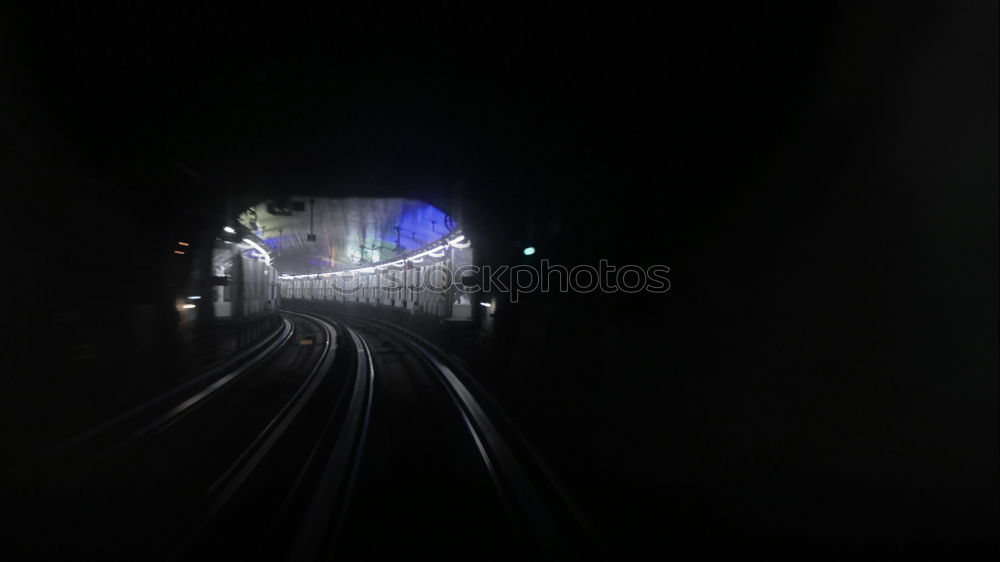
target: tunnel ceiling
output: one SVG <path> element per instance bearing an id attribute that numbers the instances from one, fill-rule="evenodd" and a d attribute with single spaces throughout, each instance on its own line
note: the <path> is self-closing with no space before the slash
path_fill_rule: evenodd
<path id="1" fill-rule="evenodd" d="M 346 198 L 342 199 L 294 197 L 279 204 L 265 202 L 249 208 L 239 216 L 239 221 L 259 236 L 270 247 L 275 267 L 282 273 L 299 274 L 336 271 L 379 262 L 420 248 L 445 236 L 458 228 L 448 215 L 437 207 L 414 199 L 394 198 Z"/>

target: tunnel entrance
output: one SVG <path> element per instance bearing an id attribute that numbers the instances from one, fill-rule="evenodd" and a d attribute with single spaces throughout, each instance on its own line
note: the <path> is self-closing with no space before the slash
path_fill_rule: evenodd
<path id="1" fill-rule="evenodd" d="M 445 320 L 466 321 L 474 319 L 473 296 L 455 284 L 455 272 L 474 263 L 472 244 L 449 214 L 433 205 L 415 199 L 395 198 L 291 198 L 280 203 L 266 202 L 252 206 L 238 216 L 239 223 L 265 245 L 278 277 L 281 298 L 361 304 L 429 314 Z"/>

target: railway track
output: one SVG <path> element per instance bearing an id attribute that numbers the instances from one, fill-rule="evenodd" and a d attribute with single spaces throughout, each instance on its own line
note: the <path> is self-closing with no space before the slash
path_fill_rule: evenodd
<path id="1" fill-rule="evenodd" d="M 288 344 L 292 337 L 293 329 L 291 322 L 285 319 L 272 334 L 240 353 L 218 362 L 194 378 L 150 400 L 138 405 L 44 451 L 12 470 L 10 476 L 16 481 L 26 475 L 39 482 L 55 482 L 68 477 L 74 477 L 93 468 L 117 453 L 167 428 L 208 401 L 241 377 L 263 363 Z M 69 469 L 71 475 L 64 474 Z"/>
<path id="2" fill-rule="evenodd" d="M 81 556 L 108 559 L 182 559 L 223 556 L 255 560 L 309 560 L 427 554 L 445 558 L 473 555 L 479 559 L 600 559 L 578 512 L 516 428 L 459 363 L 415 334 L 377 321 L 287 309 L 280 330 L 243 355 L 175 391 L 89 431 L 49 454 L 49 460 L 81 460 L 71 475 L 59 479 L 28 519 L 29 544 L 50 544 L 50 550 L 27 553 L 43 559 L 72 545 Z"/>
<path id="3" fill-rule="evenodd" d="M 418 335 L 391 324 L 355 316 L 337 315 L 338 320 L 376 351 L 370 353 L 379 383 L 375 385 L 372 447 L 361 464 L 360 479 L 368 481 L 368 495 L 357 500 L 365 504 L 345 515 L 335 534 L 321 548 L 308 551 L 305 558 L 373 556 L 372 545 L 391 545 L 380 553 L 387 555 L 408 554 L 427 547 L 426 554 L 468 554 L 472 547 L 481 559 L 604 559 L 604 551 L 570 497 L 510 419 L 465 370 L 463 365 Z M 400 421 L 420 422 L 419 415 L 386 423 L 392 408 L 433 411 L 438 425 L 424 428 L 451 439 L 438 453 L 443 460 L 454 456 L 453 462 L 433 464 L 428 480 L 406 479 L 415 488 L 430 488 L 424 502 L 396 502 L 389 498 L 392 487 L 369 473 L 373 467 L 390 466 L 407 447 L 403 439 L 421 440 L 421 435 L 401 429 Z M 374 519 L 383 519 L 386 511 L 405 511 L 411 507 L 413 520 L 431 519 L 412 526 L 419 538 L 407 544 L 405 531 L 387 529 L 376 521 L 358 522 L 374 512 Z M 435 494 L 451 497 L 448 490 L 479 493 L 475 500 L 465 498 L 445 507 L 435 505 Z M 458 519 L 443 513 L 450 507 L 460 512 Z M 415 455 L 430 454 L 434 449 L 432 443 L 426 450 L 416 450 Z M 388 470 L 386 481 L 400 478 L 398 473 Z M 440 531 L 439 542 L 423 539 Z M 412 393 L 399 390 L 408 387 L 418 389 Z"/>

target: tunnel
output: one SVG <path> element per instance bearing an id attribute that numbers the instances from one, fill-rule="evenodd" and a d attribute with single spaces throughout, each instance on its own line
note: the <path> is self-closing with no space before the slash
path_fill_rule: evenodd
<path id="1" fill-rule="evenodd" d="M 724 560 L 995 560 L 998 553 L 997 3 L 791 3 L 625 7 L 383 2 L 302 7 L 103 3 L 10 5 L 0 8 L 0 175 L 7 318 L 0 392 L 0 558 L 7 560 Z"/>

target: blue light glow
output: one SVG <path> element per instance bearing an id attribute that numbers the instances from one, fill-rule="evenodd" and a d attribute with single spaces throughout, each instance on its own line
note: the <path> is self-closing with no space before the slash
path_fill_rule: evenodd
<path id="1" fill-rule="evenodd" d="M 524 255 L 529 256 L 535 254 L 536 250 L 533 246 L 528 246 L 530 247 L 526 247 L 523 251 Z"/>
<path id="2" fill-rule="evenodd" d="M 400 251 L 413 251 L 445 236 L 454 230 L 456 226 L 445 212 L 432 205 L 414 200 L 406 200 L 398 218 Z M 395 228 L 396 224 L 387 224 L 380 234 L 380 241 L 385 250 L 394 249 L 396 245 L 397 234 Z"/>

